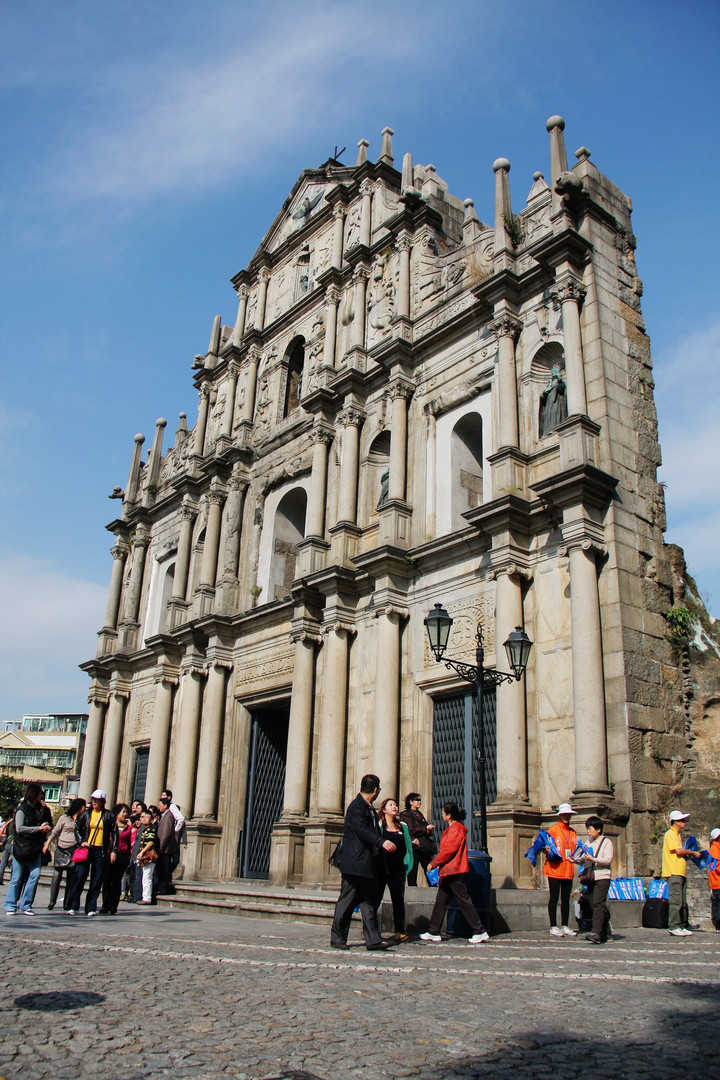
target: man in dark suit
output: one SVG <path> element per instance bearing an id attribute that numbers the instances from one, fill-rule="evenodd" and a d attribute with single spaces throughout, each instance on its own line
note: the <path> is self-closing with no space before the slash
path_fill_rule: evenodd
<path id="1" fill-rule="evenodd" d="M 172 812 L 169 798 L 164 794 L 158 801 L 158 807 L 162 814 L 157 831 L 159 854 L 157 861 L 158 895 L 175 894 L 175 888 L 172 883 L 173 863 L 173 855 L 177 850 L 178 844 L 175 829 L 175 818 Z"/>
<path id="2" fill-rule="evenodd" d="M 395 851 L 395 844 L 389 840 L 383 841 L 377 815 L 372 805 L 380 790 L 380 779 L 372 773 L 362 777 L 360 792 L 347 808 L 339 864 L 342 876 L 341 891 L 336 904 L 331 932 L 331 947 L 347 950 L 347 938 L 354 907 L 359 905 L 364 928 L 366 948 L 370 950 L 386 949 L 390 946 L 380 935 L 376 910 L 378 886 L 378 858 L 382 848 L 391 853 Z"/>

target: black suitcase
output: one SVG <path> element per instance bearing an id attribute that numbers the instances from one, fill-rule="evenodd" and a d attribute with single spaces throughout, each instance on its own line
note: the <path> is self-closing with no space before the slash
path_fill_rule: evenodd
<path id="1" fill-rule="evenodd" d="M 668 925 L 668 900 L 659 898 L 648 898 L 644 904 L 642 914 L 642 926 L 646 928 L 663 929 L 667 929 Z"/>

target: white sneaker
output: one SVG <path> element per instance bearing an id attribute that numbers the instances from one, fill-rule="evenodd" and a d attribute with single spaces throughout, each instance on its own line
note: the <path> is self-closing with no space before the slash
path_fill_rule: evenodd
<path id="1" fill-rule="evenodd" d="M 17 912 L 16 910 L 6 910 L 5 914 L 7 915 L 5 916 L 14 916 L 18 913 Z"/>
<path id="2" fill-rule="evenodd" d="M 27 909 L 21 909 L 21 913 L 27 916 L 29 916 L 34 917 L 36 913 L 31 909 L 29 908 Z"/>
<path id="3" fill-rule="evenodd" d="M 561 935 L 570 937 L 577 936 L 576 931 L 571 930 L 568 926 L 563 926 L 561 929 Z"/>
<path id="4" fill-rule="evenodd" d="M 78 911 L 74 909 L 68 909 L 66 913 L 69 916 L 76 916 L 78 913 Z"/>
<path id="5" fill-rule="evenodd" d="M 434 935 L 428 932 L 427 932 L 420 935 L 420 940 L 431 942 L 438 943 L 442 941 L 442 937 L 439 935 Z"/>
<path id="6" fill-rule="evenodd" d="M 682 937 L 686 936 L 686 932 L 682 927 L 676 927 L 668 932 L 674 936 Z"/>
<path id="7" fill-rule="evenodd" d="M 472 945 L 476 945 L 481 944 L 489 940 L 489 934 L 486 932 L 481 932 L 483 933 L 473 935 L 469 940 L 468 938 L 468 943 Z"/>
<path id="8" fill-rule="evenodd" d="M 557 937 L 562 937 L 563 933 L 561 929 L 555 926 L 551 927 L 549 932 L 552 936 Z"/>
<path id="9" fill-rule="evenodd" d="M 693 932 L 686 928 L 681 928 L 683 936 L 692 936 Z"/>
<path id="10" fill-rule="evenodd" d="M 97 916 L 97 911 L 91 911 L 86 913 L 86 917 L 93 917 Z"/>

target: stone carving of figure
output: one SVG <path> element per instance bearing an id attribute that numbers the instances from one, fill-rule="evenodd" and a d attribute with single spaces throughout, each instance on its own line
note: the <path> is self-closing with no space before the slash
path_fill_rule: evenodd
<path id="1" fill-rule="evenodd" d="M 270 421 L 269 408 L 271 401 L 269 394 L 269 388 L 267 376 L 263 375 L 260 381 L 259 393 L 256 408 L 255 426 L 263 434 L 267 432 Z"/>
<path id="2" fill-rule="evenodd" d="M 389 494 L 389 466 L 383 473 L 381 477 L 381 484 L 378 502 L 376 508 L 378 509 L 387 502 Z"/>
<path id="3" fill-rule="evenodd" d="M 348 217 L 346 227 L 345 250 L 349 250 L 359 241 L 360 229 L 360 208 L 356 206 Z"/>
<path id="4" fill-rule="evenodd" d="M 567 408 L 566 385 L 560 374 L 559 367 L 553 367 L 550 380 L 540 397 L 539 416 L 539 434 L 541 438 L 553 432 L 568 416 Z"/>
<path id="5" fill-rule="evenodd" d="M 427 235 L 423 237 L 422 246 L 418 259 L 419 295 L 419 302 L 421 307 L 437 294 L 443 290 L 442 269 L 439 260 L 439 254 L 436 240 L 433 236 Z"/>
<path id="6" fill-rule="evenodd" d="M 374 266 L 369 298 L 369 323 L 370 331 L 368 337 L 371 345 L 389 333 L 390 324 L 394 311 L 394 298 L 392 282 L 388 269 L 381 261 Z"/>

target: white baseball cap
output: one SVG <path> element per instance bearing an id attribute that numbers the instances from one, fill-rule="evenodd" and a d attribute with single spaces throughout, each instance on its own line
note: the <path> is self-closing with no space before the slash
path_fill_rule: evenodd
<path id="1" fill-rule="evenodd" d="M 576 813 L 569 803 L 561 803 L 558 807 L 557 816 L 568 814 L 574 815 Z"/>
<path id="2" fill-rule="evenodd" d="M 720 838 L 720 829 L 716 828 L 710 831 L 710 838 L 713 840 Z"/>
<path id="3" fill-rule="evenodd" d="M 684 813 L 678 810 L 675 810 L 670 813 L 669 818 L 670 822 L 679 821 L 683 821 L 689 819 L 690 814 Z"/>
<path id="4" fill-rule="evenodd" d="M 91 799 L 107 801 L 107 796 L 105 791 L 101 789 L 97 789 L 92 792 Z"/>

